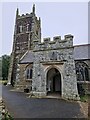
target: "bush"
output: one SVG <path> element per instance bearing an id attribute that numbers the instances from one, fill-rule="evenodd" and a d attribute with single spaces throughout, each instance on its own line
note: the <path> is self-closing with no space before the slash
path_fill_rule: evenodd
<path id="1" fill-rule="evenodd" d="M 7 85 L 7 81 L 6 80 L 3 84 L 3 85 Z"/>
<path id="2" fill-rule="evenodd" d="M 85 96 L 80 96 L 81 103 L 82 102 L 88 102 L 89 96 L 87 95 L 83 95 Z"/>

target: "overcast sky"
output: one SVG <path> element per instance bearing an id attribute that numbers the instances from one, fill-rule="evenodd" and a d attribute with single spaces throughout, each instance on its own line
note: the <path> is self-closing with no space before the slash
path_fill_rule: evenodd
<path id="1" fill-rule="evenodd" d="M 74 35 L 74 45 L 83 44 L 87 44 L 88 42 L 88 2 L 42 2 L 34 2 L 36 6 L 36 15 L 39 17 L 41 17 L 41 26 L 42 38 L 47 37 L 51 37 L 51 38 L 55 36 L 59 35 L 63 38 L 65 34 L 70 34 Z M 32 9 L 33 2 L 3 2 L 2 5 L 2 37 L 0 43 L 0 49 L 2 45 L 2 52 L 0 52 L 0 56 L 4 54 L 10 54 L 12 50 L 13 39 L 14 25 L 15 21 L 15 17 L 17 6 L 19 9 L 20 15 L 23 14 L 29 13 L 33 10 Z M 1 10 L 1 5 L 0 7 L 0 12 Z M 2 41 L 2 44 L 1 43 Z"/>

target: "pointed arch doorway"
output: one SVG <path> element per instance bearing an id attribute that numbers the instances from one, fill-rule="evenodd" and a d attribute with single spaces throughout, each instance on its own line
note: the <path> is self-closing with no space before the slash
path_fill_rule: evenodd
<path id="1" fill-rule="evenodd" d="M 60 95 L 61 97 L 61 90 L 62 92 L 61 87 L 62 89 L 61 82 L 61 75 L 58 69 L 54 68 L 52 68 L 48 70 L 47 73 L 47 95 Z"/>

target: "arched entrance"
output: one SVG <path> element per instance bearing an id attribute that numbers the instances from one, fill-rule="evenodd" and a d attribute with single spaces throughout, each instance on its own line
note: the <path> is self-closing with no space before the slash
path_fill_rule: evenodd
<path id="1" fill-rule="evenodd" d="M 59 69 L 53 68 L 52 68 L 48 70 L 47 75 L 47 95 L 51 94 L 54 95 L 58 95 L 56 94 L 61 95 L 61 75 L 59 71 L 57 70 Z"/>

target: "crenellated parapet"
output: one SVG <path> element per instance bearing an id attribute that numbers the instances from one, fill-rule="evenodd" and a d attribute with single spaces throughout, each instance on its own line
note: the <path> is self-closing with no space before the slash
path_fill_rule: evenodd
<path id="1" fill-rule="evenodd" d="M 41 40 L 37 40 L 39 39 L 33 41 L 34 49 L 35 51 L 46 50 L 50 50 L 48 49 L 53 50 L 58 49 L 62 48 L 60 49 L 66 48 L 73 47 L 73 35 L 69 34 L 70 35 L 65 35 L 63 40 L 62 38 L 61 40 L 61 36 L 57 36 L 53 37 L 53 38 L 52 42 L 51 40 L 48 36 L 48 38 L 44 38 L 43 41 L 44 42 L 38 42 Z"/>
<path id="2" fill-rule="evenodd" d="M 22 15 L 19 14 L 17 18 L 18 19 L 27 18 L 28 17 L 32 17 L 33 15 L 33 13 L 29 13 L 31 14 L 27 13 L 25 14 L 20 14 Z"/>

